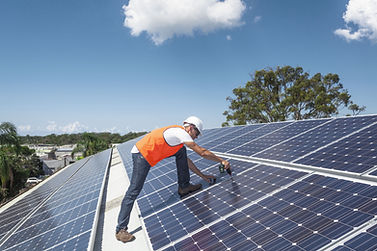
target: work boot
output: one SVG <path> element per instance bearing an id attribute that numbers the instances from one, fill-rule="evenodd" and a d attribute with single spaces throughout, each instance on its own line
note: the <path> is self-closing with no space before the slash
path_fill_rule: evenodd
<path id="1" fill-rule="evenodd" d="M 134 240 L 135 238 L 132 234 L 128 233 L 125 229 L 121 229 L 120 231 L 116 233 L 116 238 L 118 241 L 122 241 L 124 243 Z"/>
<path id="2" fill-rule="evenodd" d="M 199 184 L 194 185 L 190 184 L 186 187 L 184 188 L 180 188 L 179 186 L 178 193 L 180 196 L 184 196 L 194 191 L 199 190 L 202 186 L 203 185 Z"/>

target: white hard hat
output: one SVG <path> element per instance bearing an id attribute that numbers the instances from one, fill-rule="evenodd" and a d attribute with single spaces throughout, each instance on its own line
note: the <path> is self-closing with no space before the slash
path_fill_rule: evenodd
<path id="1" fill-rule="evenodd" d="M 194 116 L 192 116 L 188 117 L 186 120 L 185 119 L 183 123 L 186 124 L 190 124 L 195 125 L 195 126 L 199 131 L 202 136 L 203 128 L 203 124 L 202 119 L 201 121 L 198 117 Z"/>

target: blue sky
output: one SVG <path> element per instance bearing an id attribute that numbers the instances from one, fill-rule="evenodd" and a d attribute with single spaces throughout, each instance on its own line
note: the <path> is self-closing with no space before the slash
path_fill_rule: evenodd
<path id="1" fill-rule="evenodd" d="M 187 116 L 196 115 L 204 121 L 205 128 L 219 127 L 226 120 L 222 114 L 229 106 L 226 96 L 231 96 L 234 88 L 245 85 L 253 72 L 264 68 L 288 65 L 302 67 L 312 75 L 316 73 L 337 73 L 355 103 L 367 107 L 366 114 L 377 113 L 375 97 L 377 90 L 376 72 L 377 66 L 377 0 L 341 0 L 336 1 L 320 0 L 313 1 L 291 0 L 287 1 L 273 0 L 205 0 L 201 1 L 185 0 L 126 1 L 112 0 L 33 0 L 1 0 L 0 8 L 0 122 L 8 121 L 17 125 L 19 135 L 40 135 L 90 131 L 109 131 L 123 134 L 132 131 L 144 131 L 171 124 L 181 123 Z M 347 110 L 342 110 L 341 115 L 347 114 Z"/>

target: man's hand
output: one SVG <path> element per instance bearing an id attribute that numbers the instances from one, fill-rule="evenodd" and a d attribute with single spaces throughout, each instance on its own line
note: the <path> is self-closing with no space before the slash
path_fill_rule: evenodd
<path id="1" fill-rule="evenodd" d="M 215 178 L 215 176 L 211 175 L 203 175 L 202 179 L 203 177 L 203 181 L 204 180 L 209 183 L 211 183 L 211 180 L 210 179 L 214 180 Z"/>
<path id="2" fill-rule="evenodd" d="M 231 168 L 230 167 L 230 163 L 228 161 L 224 160 L 220 163 L 223 164 L 225 169 Z"/>

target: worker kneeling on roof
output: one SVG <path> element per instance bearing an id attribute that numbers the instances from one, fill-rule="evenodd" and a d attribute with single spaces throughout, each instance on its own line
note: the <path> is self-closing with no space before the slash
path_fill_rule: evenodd
<path id="1" fill-rule="evenodd" d="M 203 128 L 203 124 L 201 120 L 194 116 L 190 116 L 184 121 L 183 126 L 175 125 L 165 127 L 153 130 L 136 143 L 132 150 L 133 168 L 132 176 L 129 187 L 123 199 L 118 218 L 118 224 L 116 228 L 116 237 L 118 241 L 127 242 L 133 240 L 134 236 L 127 232 L 127 226 L 129 222 L 130 214 L 134 203 L 142 188 L 150 168 L 163 159 L 168 157 L 175 156 L 177 169 L 178 183 L 178 195 L 184 196 L 201 188 L 201 184 L 190 184 L 190 179 L 189 168 L 207 182 L 214 178 L 214 176 L 208 175 L 204 175 L 187 156 L 185 145 L 190 148 L 202 157 L 214 161 L 222 163 L 226 169 L 230 168 L 229 162 L 219 157 L 210 151 L 196 144 L 194 141 L 202 132 Z"/>

